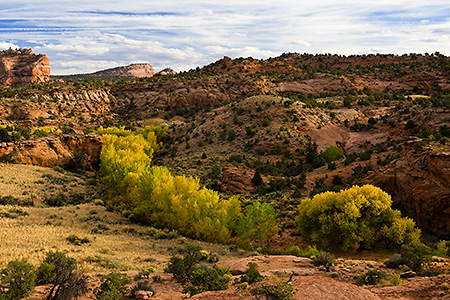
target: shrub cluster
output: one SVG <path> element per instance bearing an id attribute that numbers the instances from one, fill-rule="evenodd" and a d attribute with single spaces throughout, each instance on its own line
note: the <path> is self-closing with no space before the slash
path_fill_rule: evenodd
<path id="1" fill-rule="evenodd" d="M 70 234 L 66 239 L 68 242 L 72 244 L 77 246 L 81 246 L 83 244 L 89 244 L 90 242 L 90 240 L 89 239 L 85 237 L 86 238 L 80 238 L 78 235 L 74 234 Z"/>
<path id="2" fill-rule="evenodd" d="M 331 253 L 323 251 L 322 251 L 312 259 L 313 264 L 317 266 L 321 266 L 325 267 L 326 271 L 329 272 L 331 268 L 335 265 L 335 257 Z"/>
<path id="3" fill-rule="evenodd" d="M 228 268 L 220 267 L 209 267 L 207 264 L 199 263 L 207 258 L 207 255 L 204 255 L 204 253 L 199 246 L 187 245 L 184 251 L 185 253 L 183 258 L 175 255 L 172 256 L 168 265 L 165 271 L 172 274 L 174 279 L 183 284 L 183 293 L 188 293 L 192 296 L 196 294 L 208 291 L 224 290 L 228 288 L 227 281 L 228 283 L 230 274 Z"/>
<path id="4" fill-rule="evenodd" d="M 268 299 L 288 300 L 292 300 L 293 299 L 294 291 L 293 287 L 288 282 L 284 281 L 279 281 L 276 285 L 262 284 L 261 286 L 257 287 L 256 287 L 251 291 L 253 295 L 263 295 Z"/>
<path id="5" fill-rule="evenodd" d="M 258 265 L 255 263 L 249 262 L 248 264 L 248 268 L 245 272 L 245 274 L 240 277 L 239 281 L 242 282 L 247 282 L 248 284 L 252 284 L 264 280 L 264 276 L 261 275 L 258 270 Z"/>
<path id="6" fill-rule="evenodd" d="M 24 260 L 15 260 L 9 262 L 6 268 L 0 270 L 0 299 L 4 299 L 17 300 L 21 299 L 29 295 L 34 287 L 36 277 L 36 273 L 34 271 L 34 266 L 28 263 Z"/>
<path id="7" fill-rule="evenodd" d="M 356 282 L 359 285 L 375 285 L 379 283 L 383 280 L 387 278 L 386 274 L 384 272 L 377 270 L 371 270 L 369 271 L 368 271 L 364 274 L 357 277 Z"/>
<path id="8" fill-rule="evenodd" d="M 101 300 L 120 300 L 124 299 L 124 295 L 129 291 L 126 285 L 131 283 L 132 279 L 128 275 L 121 273 L 116 272 L 112 272 L 112 273 L 102 276 L 102 282 L 99 287 L 95 291 L 96 299 Z"/>
<path id="9" fill-rule="evenodd" d="M 307 257 L 309 258 L 317 256 L 320 252 L 316 247 L 317 246 L 307 246 L 306 251 L 302 251 L 299 247 L 294 245 L 284 250 L 284 254 L 287 255 L 291 255 L 299 257 Z"/>
<path id="10" fill-rule="evenodd" d="M 67 300 L 79 297 L 87 292 L 87 278 L 76 270 L 76 263 L 75 259 L 68 257 L 63 252 L 55 252 L 49 251 L 42 263 L 36 271 L 34 266 L 24 260 L 14 260 L 9 262 L 6 268 L 0 270 L 0 299 L 5 300 L 17 300 L 22 299 L 28 296 L 34 288 L 35 284 L 50 284 L 50 289 L 46 299 L 53 300 Z"/>
<path id="11" fill-rule="evenodd" d="M 23 127 L 19 125 L 0 125 L 0 142 L 14 142 L 20 140 L 23 136 L 26 140 L 30 138 L 31 133 L 30 129 Z"/>

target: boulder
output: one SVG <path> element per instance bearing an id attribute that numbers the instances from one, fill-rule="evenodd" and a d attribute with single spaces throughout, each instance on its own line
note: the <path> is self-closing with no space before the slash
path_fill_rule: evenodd
<path id="1" fill-rule="evenodd" d="M 221 190 L 224 192 L 229 191 L 234 193 L 251 192 L 255 190 L 255 188 L 253 184 L 252 179 L 255 174 L 254 170 L 243 167 L 236 167 L 232 166 L 223 168 L 222 182 Z"/>
<path id="2" fill-rule="evenodd" d="M 433 299 L 448 300 L 450 299 L 450 293 L 442 288 L 442 284 L 450 282 L 450 275 L 442 275 L 435 277 L 416 277 L 407 280 L 405 284 L 398 286 L 371 287 L 369 290 L 383 299 L 390 300 L 398 299 L 405 300 Z"/>
<path id="3" fill-rule="evenodd" d="M 363 288 L 350 283 L 342 282 L 327 277 L 319 276 L 304 276 L 300 277 L 295 277 L 291 283 L 295 292 L 294 299 L 311 300 L 321 299 L 322 300 L 381 300 L 381 298 L 373 293 Z"/>

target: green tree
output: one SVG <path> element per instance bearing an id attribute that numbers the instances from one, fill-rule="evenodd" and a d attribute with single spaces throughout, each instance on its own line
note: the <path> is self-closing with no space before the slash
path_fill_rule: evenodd
<path id="1" fill-rule="evenodd" d="M 319 155 L 324 158 L 327 163 L 329 163 L 340 159 L 344 157 L 344 155 L 343 151 L 339 148 L 335 146 L 329 146 Z"/>
<path id="2" fill-rule="evenodd" d="M 125 274 L 116 272 L 113 272 L 109 274 L 102 276 L 102 282 L 98 288 L 95 291 L 96 298 L 100 300 L 119 300 L 124 299 L 124 295 L 129 291 L 126 285 L 132 282 L 132 278 Z"/>
<path id="3" fill-rule="evenodd" d="M 57 251 L 57 252 L 50 251 L 47 254 L 43 264 L 45 269 L 51 272 L 47 277 L 52 278 L 51 282 L 52 286 L 46 300 L 65 300 L 74 299 L 86 293 L 88 289 L 87 286 L 87 277 L 77 272 L 77 264 L 75 259 L 68 257 L 65 253 Z M 47 266 L 52 264 L 55 268 Z"/>
<path id="4" fill-rule="evenodd" d="M 183 293 L 190 293 L 191 296 L 207 291 L 224 290 L 228 288 L 226 277 L 225 275 L 229 274 L 229 269 L 224 267 L 213 268 L 203 265 L 199 265 L 200 261 L 206 258 L 201 251 L 201 247 L 192 245 L 187 245 L 185 249 L 184 248 L 185 253 L 183 258 L 173 255 L 170 260 L 168 265 L 165 271 L 172 274 L 175 280 L 183 284 Z"/>
<path id="5" fill-rule="evenodd" d="M 286 281 L 280 281 L 273 285 L 267 284 L 263 284 L 251 290 L 252 295 L 264 295 L 266 300 L 267 299 L 288 300 L 292 300 L 295 293 L 293 288 L 291 284 L 290 284 Z"/>
<path id="6" fill-rule="evenodd" d="M 327 248 L 334 247 L 339 247 L 346 249 L 370 248 L 385 241 L 398 245 L 420 240 L 421 231 L 415 227 L 413 220 L 401 217 L 401 212 L 391 209 L 392 201 L 389 195 L 377 187 L 370 185 L 365 185 L 361 187 L 357 186 L 338 192 L 327 192 L 316 195 L 312 198 L 303 199 L 298 208 L 299 214 L 296 218 L 300 233 Z"/>
<path id="7" fill-rule="evenodd" d="M 207 291 L 213 291 L 224 290 L 228 289 L 228 285 L 226 279 L 224 281 L 225 275 L 229 275 L 229 269 L 222 267 L 214 268 L 206 267 L 202 267 L 196 266 L 193 270 L 191 279 L 189 284 L 184 286 L 183 292 L 185 293 L 189 292 L 191 296 Z"/>
<path id="8" fill-rule="evenodd" d="M 245 209 L 245 215 L 237 221 L 236 231 L 239 237 L 245 240 L 250 239 L 262 242 L 263 243 L 267 241 L 270 237 L 278 232 L 279 228 L 276 222 L 276 218 L 277 216 L 274 208 L 269 203 L 265 203 L 261 204 L 258 200 L 252 204 L 247 206 Z"/>
<path id="9" fill-rule="evenodd" d="M 317 151 L 318 146 L 316 142 L 312 142 L 311 140 L 308 140 L 308 144 L 307 142 L 305 153 L 306 152 L 305 158 L 307 163 L 313 164 L 314 160 L 318 157 L 318 149 Z"/>
<path id="10" fill-rule="evenodd" d="M 264 276 L 262 276 L 258 270 L 258 265 L 255 263 L 250 262 L 246 265 L 248 265 L 248 269 L 245 271 L 244 275 L 241 276 L 239 280 L 241 282 L 247 282 L 248 284 L 252 284 L 264 280 Z"/>
<path id="11" fill-rule="evenodd" d="M 255 186 L 259 186 L 263 184 L 263 180 L 259 172 L 255 172 L 254 176 L 252 178 L 252 182 Z"/>
<path id="12" fill-rule="evenodd" d="M 432 249 L 419 241 L 414 241 L 407 244 L 402 245 L 401 254 L 402 259 L 405 264 L 415 271 L 422 271 L 432 260 Z"/>
<path id="13" fill-rule="evenodd" d="M 32 290 L 34 286 L 36 275 L 34 271 L 34 266 L 28 263 L 24 260 L 14 260 L 9 262 L 6 268 L 0 271 L 0 300 L 2 296 L 4 299 L 13 300 L 18 300 L 23 298 L 27 296 Z"/>
<path id="14" fill-rule="evenodd" d="M 172 256 L 166 269 L 164 270 L 168 273 L 173 274 L 173 278 L 180 283 L 184 283 L 188 281 L 192 278 L 192 274 L 195 267 L 202 259 L 201 246 L 187 245 L 185 252 L 186 252 L 183 258 L 181 258 L 175 255 Z"/>

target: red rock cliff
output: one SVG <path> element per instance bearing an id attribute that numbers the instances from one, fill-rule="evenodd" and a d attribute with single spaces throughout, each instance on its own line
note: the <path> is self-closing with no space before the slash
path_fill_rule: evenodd
<path id="1" fill-rule="evenodd" d="M 82 155 L 84 165 L 92 170 L 98 169 L 101 147 L 101 137 L 97 135 L 76 136 L 68 135 L 64 135 L 59 137 L 48 137 L 37 140 L 30 140 L 13 143 L 0 143 L 0 157 L 10 154 L 16 163 L 49 167 L 60 166 L 65 167 L 69 164 L 71 159 L 77 154 Z"/>
<path id="2" fill-rule="evenodd" d="M 10 49 L 0 52 L 0 84 L 12 85 L 32 83 L 36 84 L 50 81 L 50 66 L 48 56 L 40 54 L 36 56 L 31 49 L 20 49 L 14 50 Z"/>
<path id="3" fill-rule="evenodd" d="M 378 171 L 364 179 L 364 183 L 370 183 L 380 187 L 393 196 L 394 204 L 413 217 L 417 225 L 425 231 L 434 234 L 445 236 L 450 236 L 450 153 L 428 150 L 423 152 L 411 152 L 395 161 L 394 161 L 385 169 Z"/>

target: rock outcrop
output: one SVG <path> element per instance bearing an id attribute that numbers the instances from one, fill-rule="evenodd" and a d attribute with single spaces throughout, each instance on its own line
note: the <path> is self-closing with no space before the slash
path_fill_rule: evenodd
<path id="1" fill-rule="evenodd" d="M 374 300 L 380 300 L 381 298 L 370 291 L 350 283 L 343 282 L 323 276 L 323 272 L 313 266 L 310 259 L 292 256 L 256 256 L 254 257 L 220 261 L 217 265 L 228 267 L 233 275 L 243 274 L 248 268 L 248 262 L 256 263 L 261 274 L 270 278 L 283 276 L 284 274 L 285 279 L 271 279 L 255 285 L 259 286 L 263 284 L 275 285 L 282 280 L 287 280 L 295 292 L 293 299 L 330 299 Z M 228 291 L 207 292 L 196 295 L 191 299 L 261 299 L 261 295 L 251 295 L 251 293 L 240 292 L 237 290 L 226 290 Z M 289 280 L 289 275 L 292 275 Z"/>
<path id="2" fill-rule="evenodd" d="M 418 226 L 424 231 L 430 233 L 446 237 L 450 236 L 450 153 L 446 152 L 439 152 L 435 150 L 422 150 L 420 151 L 411 151 L 406 155 L 393 162 L 385 168 L 372 174 L 364 179 L 362 183 L 370 183 L 380 187 L 387 192 L 392 195 L 394 202 L 394 207 L 400 208 L 413 218 Z"/>
<path id="3" fill-rule="evenodd" d="M 27 84 L 31 83 L 35 84 L 44 83 L 50 81 L 50 66 L 48 56 L 40 54 L 36 56 L 31 49 L 18 49 L 16 50 L 10 49 L 0 52 L 0 84 L 10 85 Z"/>
<path id="4" fill-rule="evenodd" d="M 133 64 L 126 66 L 117 67 L 96 72 L 91 75 L 102 77 L 152 77 L 157 73 L 153 67 L 149 64 L 141 63 L 143 64 Z"/>
<path id="5" fill-rule="evenodd" d="M 369 290 L 383 299 L 389 300 L 400 299 L 405 300 L 426 299 L 430 299 L 450 300 L 450 294 L 441 287 L 442 284 L 450 282 L 450 275 L 441 275 L 434 277 L 417 277 L 412 280 L 408 280 L 407 284 L 397 286 L 374 287 Z"/>
<path id="6" fill-rule="evenodd" d="M 71 135 L 65 135 L 58 137 L 48 137 L 37 140 L 31 140 L 15 143 L 0 143 L 0 157 L 4 157 L 4 155 L 9 155 L 16 163 L 49 167 L 59 166 L 64 167 L 68 166 L 72 159 L 77 155 L 81 155 L 84 165 L 93 170 L 98 169 L 99 163 L 99 159 L 101 148 L 101 137 L 96 135 L 77 136 Z"/>
<path id="7" fill-rule="evenodd" d="M 252 192 L 255 190 L 254 184 L 252 182 L 252 178 L 255 174 L 254 170 L 248 168 L 238 167 L 224 167 L 223 170 L 221 190 L 224 192 L 228 191 L 233 193 Z"/>
<path id="8" fill-rule="evenodd" d="M 247 257 L 230 260 L 221 260 L 217 265 L 227 267 L 233 275 L 243 275 L 248 268 L 248 263 L 257 263 L 259 272 L 265 276 L 271 277 L 272 276 L 289 275 L 293 272 L 302 275 L 306 274 L 311 275 L 317 275 L 321 274 L 321 271 L 314 267 L 310 258 L 299 257 L 288 255 L 274 255 L 270 256 L 261 256 Z"/>

